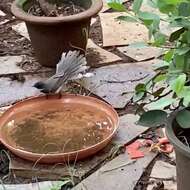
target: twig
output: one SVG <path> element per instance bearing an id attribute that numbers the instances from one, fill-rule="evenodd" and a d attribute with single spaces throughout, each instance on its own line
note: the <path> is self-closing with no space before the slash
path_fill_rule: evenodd
<path id="1" fill-rule="evenodd" d="M 102 172 L 100 173 L 104 173 L 108 172 L 122 168 L 128 165 L 134 164 L 137 160 L 134 160 L 130 161 L 126 163 L 120 165 L 107 170 L 100 171 Z"/>

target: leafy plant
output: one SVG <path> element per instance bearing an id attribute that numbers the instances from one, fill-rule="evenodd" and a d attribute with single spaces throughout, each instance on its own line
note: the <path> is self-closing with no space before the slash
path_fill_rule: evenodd
<path id="1" fill-rule="evenodd" d="M 150 45 L 160 47 L 167 49 L 160 63 L 154 65 L 155 71 L 155 75 L 144 83 L 138 84 L 135 90 L 135 94 L 132 101 L 139 105 L 138 113 L 141 115 L 139 122 L 141 125 L 156 126 L 162 124 L 170 113 L 178 109 L 189 107 L 190 103 L 190 0 L 134 0 L 131 11 L 127 10 L 120 0 L 112 0 L 107 3 L 114 10 L 127 13 L 125 15 L 117 18 L 118 19 L 124 21 L 141 23 L 146 26 L 149 32 L 149 40 L 146 45 Z M 187 109 L 182 110 L 177 115 L 177 120 L 182 128 L 190 128 L 190 111 Z M 162 23 L 168 24 L 173 30 L 170 36 L 168 36 L 162 32 L 161 27 Z M 142 7 L 146 3 L 153 11 L 148 12 L 143 10 Z"/>

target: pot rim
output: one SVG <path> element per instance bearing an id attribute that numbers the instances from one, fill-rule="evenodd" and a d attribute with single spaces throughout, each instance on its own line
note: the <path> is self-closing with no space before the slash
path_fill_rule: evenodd
<path id="1" fill-rule="evenodd" d="M 68 156 L 69 157 L 75 155 L 83 155 L 90 151 L 91 150 L 98 150 L 103 144 L 107 144 L 112 138 L 115 134 L 117 130 L 119 127 L 119 117 L 116 111 L 112 106 L 105 102 L 96 98 L 88 96 L 77 95 L 73 94 L 65 94 L 67 95 L 62 95 L 61 101 L 62 98 L 79 98 L 84 100 L 88 100 L 90 102 L 94 104 L 101 105 L 111 114 L 112 114 L 113 123 L 113 130 L 111 134 L 106 138 L 98 143 L 83 149 L 69 152 L 65 153 L 55 153 L 51 154 L 51 153 L 44 154 L 34 153 L 16 148 L 9 143 L 7 141 L 2 135 L 2 133 L 0 133 L 0 142 L 9 149 L 9 150 L 23 158 L 30 160 L 38 160 L 39 162 L 46 163 L 54 163 L 54 161 L 50 161 L 59 158 L 60 156 L 60 158 Z M 56 94 L 51 94 L 53 95 L 49 95 L 48 100 L 46 96 L 44 95 L 37 96 L 28 98 L 23 100 L 16 103 L 3 113 L 1 117 L 0 118 L 0 127 L 2 127 L 2 125 L 8 121 L 10 115 L 16 113 L 14 112 L 15 108 L 17 108 L 21 107 L 26 103 L 31 102 L 35 103 L 41 100 L 51 101 L 56 99 L 60 96 Z M 44 162 L 43 159 L 47 160 L 49 160 Z"/>
<path id="2" fill-rule="evenodd" d="M 167 125 L 166 128 L 166 134 L 169 139 L 176 149 L 181 153 L 185 155 L 190 158 L 190 148 L 183 144 L 176 136 L 173 129 L 173 122 L 177 122 L 173 120 L 177 117 L 176 116 L 178 111 L 174 111 L 176 112 L 172 113 L 168 119 Z"/>
<path id="3" fill-rule="evenodd" d="M 92 2 L 92 4 L 90 8 L 80 13 L 68 16 L 58 17 L 47 17 L 43 16 L 41 17 L 28 14 L 21 8 L 16 5 L 16 1 L 14 1 L 11 7 L 11 10 L 14 15 L 15 16 L 20 19 L 26 22 L 37 24 L 43 24 L 45 25 L 50 24 L 65 23 L 72 22 L 76 22 L 82 20 L 84 20 L 90 18 L 94 16 L 102 9 L 103 5 L 103 4 L 102 0 L 91 0 Z"/>

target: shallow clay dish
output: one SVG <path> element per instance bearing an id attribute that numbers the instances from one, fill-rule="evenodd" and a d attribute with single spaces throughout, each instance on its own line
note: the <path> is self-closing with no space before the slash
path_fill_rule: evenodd
<path id="1" fill-rule="evenodd" d="M 60 98 L 56 95 L 52 95 L 50 96 L 41 96 L 28 99 L 17 103 L 5 112 L 0 118 L 0 137 L 1 143 L 5 145 L 8 149 L 18 156 L 31 161 L 37 161 L 40 163 L 52 163 L 77 160 L 82 159 L 94 154 L 103 148 L 110 142 L 118 127 L 118 116 L 115 110 L 108 104 L 95 98 L 77 95 L 65 95 Z"/>

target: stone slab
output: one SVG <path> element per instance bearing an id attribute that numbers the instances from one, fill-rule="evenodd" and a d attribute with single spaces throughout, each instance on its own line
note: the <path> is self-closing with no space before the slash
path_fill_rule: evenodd
<path id="1" fill-rule="evenodd" d="M 102 98 L 116 108 L 123 108 L 129 101 L 133 95 L 135 87 L 139 82 L 142 82 L 153 74 L 152 64 L 158 62 L 158 60 L 153 60 L 145 62 L 128 64 L 120 64 L 107 66 L 95 69 L 93 70 L 94 76 L 92 77 L 87 79 L 83 79 L 80 83 L 86 88 L 94 94 L 95 94 Z"/>
<path id="2" fill-rule="evenodd" d="M 152 170 L 150 177 L 158 179 L 166 179 L 164 180 L 172 179 L 176 179 L 176 167 L 166 162 L 158 160 L 155 164 Z"/>
<path id="3" fill-rule="evenodd" d="M 102 27 L 103 39 L 103 45 L 104 47 L 111 46 L 118 46 L 131 44 L 136 42 L 140 42 L 147 41 L 148 39 L 148 31 L 145 26 L 138 23 L 121 21 L 116 20 L 117 17 L 119 16 L 126 15 L 123 13 L 119 13 L 115 12 L 113 13 L 101 13 L 100 16 L 101 23 Z"/>
<path id="4" fill-rule="evenodd" d="M 12 26 L 12 29 L 19 34 L 29 40 L 30 40 L 30 39 L 27 28 L 25 22 L 22 22 L 18 24 Z"/>
<path id="5" fill-rule="evenodd" d="M 148 128 L 138 126 L 134 123 L 138 120 L 137 116 L 131 114 L 129 115 L 125 115 L 121 117 L 120 118 L 120 125 L 116 135 L 113 140 L 106 148 L 99 152 L 95 155 L 82 161 L 77 162 L 75 166 L 76 167 L 74 167 L 72 163 L 70 164 L 70 168 L 75 168 L 74 177 L 80 179 L 88 175 L 103 162 L 114 154 L 115 150 L 117 153 L 117 148 L 124 145 L 129 143 L 134 139 L 140 134 L 145 132 Z M 69 168 L 65 163 L 61 163 L 56 166 L 57 165 L 47 165 L 37 164 L 34 168 L 34 163 L 24 160 L 13 155 L 11 156 L 10 171 L 12 171 L 16 176 L 23 177 L 29 177 L 27 178 L 38 177 L 39 179 L 43 179 L 54 180 L 61 179 L 66 176 L 70 176 Z"/>
<path id="6" fill-rule="evenodd" d="M 2 16 L 2 17 L 7 15 L 2 11 L 0 9 L 0 16 Z"/>
<path id="7" fill-rule="evenodd" d="M 139 48 L 127 46 L 123 47 L 118 47 L 117 49 L 124 54 L 129 57 L 136 61 L 142 61 L 147 60 L 153 58 L 157 58 L 163 54 L 164 52 L 164 50 L 160 48 L 154 47 L 145 47 Z"/>
<path id="8" fill-rule="evenodd" d="M 58 182 L 54 181 L 55 182 L 51 181 L 48 181 L 44 182 L 33 183 L 27 184 L 22 184 L 6 185 L 0 185 L 0 190 L 50 190 L 52 187 L 52 190 L 54 186 L 55 187 Z"/>
<path id="9" fill-rule="evenodd" d="M 108 63 L 111 63 L 121 61 L 122 59 L 118 56 L 110 52 L 103 49 L 97 45 L 90 39 L 88 41 L 87 49 L 87 53 L 86 55 L 88 64 L 93 67 L 98 67 L 102 65 L 104 65 Z"/>
<path id="10" fill-rule="evenodd" d="M 18 64 L 18 63 L 22 62 L 23 58 L 23 56 L 3 56 L 1 57 L 0 58 L 0 75 L 13 74 L 17 73 L 21 73 L 26 72 L 16 64 Z"/>
<path id="11" fill-rule="evenodd" d="M 0 80 L 0 107 L 9 105 L 15 102 L 31 96 L 39 95 L 39 91 L 35 88 L 33 87 L 34 83 L 35 83 L 41 80 L 44 80 L 46 77 L 42 75 L 32 75 L 30 76 L 23 76 L 18 80 L 26 80 L 24 81 L 19 81 L 10 79 L 12 78 L 6 77 L 1 77 Z M 19 79 L 19 76 L 18 77 Z"/>
<path id="12" fill-rule="evenodd" d="M 127 154 L 122 154 L 117 157 L 102 167 L 79 184 L 75 187 L 74 186 L 73 190 L 95 190 L 99 189 L 104 190 L 110 190 L 114 189 L 121 190 L 127 189 L 125 190 L 134 190 L 134 188 L 136 184 L 142 175 L 147 166 L 149 165 L 151 161 L 155 158 L 156 154 L 154 153 L 148 152 L 145 157 L 137 160 L 131 160 Z"/>

